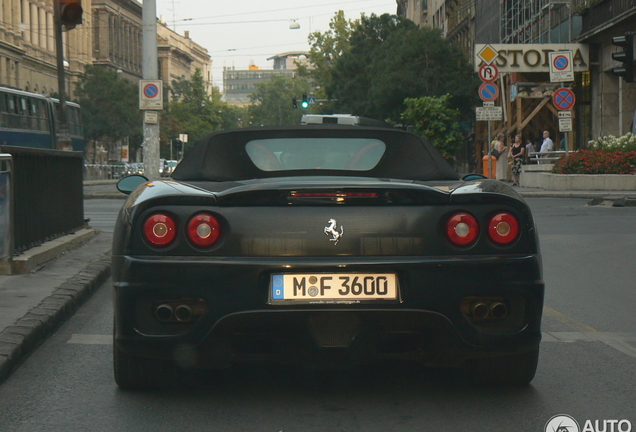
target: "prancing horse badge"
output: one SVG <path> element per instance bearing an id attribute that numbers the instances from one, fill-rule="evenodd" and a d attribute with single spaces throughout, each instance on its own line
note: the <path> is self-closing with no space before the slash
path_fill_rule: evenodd
<path id="1" fill-rule="evenodd" d="M 337 244 L 343 235 L 344 230 L 342 226 L 339 227 L 340 231 L 338 233 L 338 227 L 336 219 L 329 219 L 328 223 L 329 225 L 324 228 L 324 234 L 333 236 L 329 240 L 335 244 L 333 245 L 337 245 Z"/>

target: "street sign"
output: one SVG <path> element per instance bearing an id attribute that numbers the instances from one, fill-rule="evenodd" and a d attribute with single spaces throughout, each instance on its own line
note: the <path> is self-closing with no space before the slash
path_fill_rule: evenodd
<path id="1" fill-rule="evenodd" d="M 144 123 L 149 124 L 157 124 L 159 120 L 159 116 L 157 111 L 153 111 L 147 110 L 145 111 L 144 112 Z"/>
<path id="2" fill-rule="evenodd" d="M 553 97 L 553 103 L 556 109 L 563 111 L 569 111 L 574 106 L 576 98 L 572 90 L 568 88 L 559 88 L 554 92 Z"/>
<path id="3" fill-rule="evenodd" d="M 308 102 L 311 106 L 312 105 L 316 104 L 317 99 L 314 97 L 310 97 L 308 98 Z"/>
<path id="4" fill-rule="evenodd" d="M 502 121 L 503 117 L 503 110 L 501 106 L 485 106 L 483 107 L 476 107 L 476 121 Z"/>
<path id="5" fill-rule="evenodd" d="M 487 44 L 481 48 L 477 53 L 478 58 L 482 60 L 485 64 L 491 64 L 498 56 L 498 51 L 493 48 L 490 44 Z"/>
<path id="6" fill-rule="evenodd" d="M 558 119 L 559 127 L 559 131 L 562 132 L 568 132 L 572 131 L 572 118 L 560 118 Z"/>
<path id="7" fill-rule="evenodd" d="M 162 80 L 139 80 L 139 106 L 141 110 L 163 110 Z"/>
<path id="8" fill-rule="evenodd" d="M 496 84 L 490 83 L 482 83 L 478 91 L 480 98 L 484 101 L 492 101 L 496 100 L 499 95 L 499 88 Z"/>
<path id="9" fill-rule="evenodd" d="M 558 113 L 558 117 L 559 131 L 562 132 L 568 132 L 572 131 L 572 112 L 570 111 L 559 111 Z"/>
<path id="10" fill-rule="evenodd" d="M 497 66 L 493 64 L 483 64 L 479 69 L 479 75 L 480 79 L 484 82 L 490 83 L 495 81 L 499 77 L 499 72 Z"/>
<path id="11" fill-rule="evenodd" d="M 550 82 L 567 82 L 574 81 L 574 70 L 572 60 L 572 51 L 557 51 L 549 53 L 550 61 Z"/>

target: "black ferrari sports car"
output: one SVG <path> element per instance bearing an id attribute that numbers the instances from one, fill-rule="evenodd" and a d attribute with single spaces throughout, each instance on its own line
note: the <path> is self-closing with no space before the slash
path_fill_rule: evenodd
<path id="1" fill-rule="evenodd" d="M 339 367 L 383 360 L 416 361 L 428 366 L 464 367 L 476 383 L 490 385 L 523 385 L 533 380 L 538 360 L 544 287 L 538 237 L 531 211 L 520 195 L 504 183 L 476 175 L 461 178 L 432 145 L 416 135 L 390 128 L 334 125 L 302 125 L 240 129 L 213 133 L 197 143 L 176 168 L 171 178 L 151 181 L 137 175 L 121 179 L 117 188 L 130 195 L 117 219 L 112 250 L 114 293 L 114 364 L 116 381 L 121 388 L 142 388 L 168 384 L 173 371 L 229 367 L 239 362 L 276 362 Z"/>

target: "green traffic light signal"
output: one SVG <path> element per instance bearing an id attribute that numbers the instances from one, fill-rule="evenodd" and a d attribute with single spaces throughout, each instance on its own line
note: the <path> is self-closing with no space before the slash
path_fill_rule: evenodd
<path id="1" fill-rule="evenodd" d="M 309 104 L 307 94 L 303 94 L 302 97 L 301 107 L 305 109 L 309 107 Z"/>

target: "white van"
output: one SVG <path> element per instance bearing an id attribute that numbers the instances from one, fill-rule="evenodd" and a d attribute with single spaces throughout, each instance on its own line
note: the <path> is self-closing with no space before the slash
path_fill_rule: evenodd
<path id="1" fill-rule="evenodd" d="M 387 127 L 391 126 L 382 121 L 372 119 L 348 114 L 334 114 L 330 115 L 316 114 L 304 114 L 301 119 L 301 125 L 314 124 L 338 124 L 353 125 L 366 126 Z"/>

